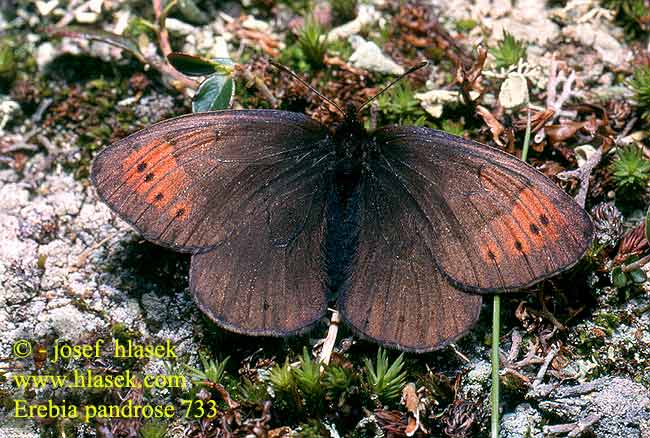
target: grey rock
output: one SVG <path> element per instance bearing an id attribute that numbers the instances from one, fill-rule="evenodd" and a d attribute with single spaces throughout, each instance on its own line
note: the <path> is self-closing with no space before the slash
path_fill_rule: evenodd
<path id="1" fill-rule="evenodd" d="M 504 415 L 501 421 L 501 436 L 504 438 L 539 438 L 543 437 L 541 428 L 542 418 L 541 413 L 529 404 L 525 403 L 517 406 L 514 412 Z"/>
<path id="2" fill-rule="evenodd" d="M 591 427 L 595 435 L 600 438 L 641 437 L 641 424 L 650 421 L 650 391 L 644 386 L 629 379 L 616 377 L 603 377 L 582 385 L 570 386 L 563 386 L 551 394 L 553 399 L 540 402 L 539 408 L 548 414 L 559 417 L 569 423 L 575 423 L 577 427 L 588 418 L 599 418 Z"/>

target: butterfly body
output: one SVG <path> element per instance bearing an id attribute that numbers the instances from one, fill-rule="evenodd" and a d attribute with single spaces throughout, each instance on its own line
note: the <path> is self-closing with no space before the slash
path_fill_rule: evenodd
<path id="1" fill-rule="evenodd" d="M 569 196 L 539 172 L 502 151 L 446 133 L 424 128 L 393 126 L 367 132 L 353 110 L 348 110 L 339 124 L 332 130 L 302 114 L 272 110 L 242 110 L 192 114 L 160 122 L 113 144 L 100 153 L 93 163 L 92 180 L 102 200 L 152 242 L 193 254 L 189 286 L 200 309 L 224 328 L 250 335 L 285 335 L 302 331 L 324 316 L 328 305 L 336 305 L 349 325 L 361 334 L 386 345 L 412 351 L 429 351 L 443 346 L 465 334 L 478 319 L 482 293 L 519 290 L 575 265 L 591 243 L 592 227 L 589 217 Z"/>

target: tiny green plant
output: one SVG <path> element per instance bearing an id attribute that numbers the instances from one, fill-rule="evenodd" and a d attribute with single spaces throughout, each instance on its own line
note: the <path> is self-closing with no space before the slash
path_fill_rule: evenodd
<path id="1" fill-rule="evenodd" d="M 517 64 L 520 59 L 525 59 L 527 50 L 524 42 L 518 40 L 511 34 L 506 31 L 504 31 L 502 40 L 498 43 L 496 47 L 490 49 L 490 52 L 494 58 L 496 67 L 499 68 L 506 68 Z"/>
<path id="2" fill-rule="evenodd" d="M 266 385 L 260 382 L 254 382 L 249 379 L 244 378 L 238 388 L 241 401 L 245 403 L 245 404 L 256 405 L 260 404 L 264 401 L 270 399 L 269 395 L 266 388 Z"/>
<path id="3" fill-rule="evenodd" d="M 377 104 L 383 116 L 386 117 L 388 123 L 423 124 L 426 120 L 426 115 L 421 107 L 419 102 L 415 99 L 413 90 L 408 82 L 402 81 L 396 85 L 387 93 L 380 95 L 377 99 Z"/>
<path id="4" fill-rule="evenodd" d="M 300 360 L 300 365 L 294 370 L 295 380 L 300 392 L 303 396 L 307 405 L 315 409 L 319 409 L 322 405 L 324 392 L 323 387 L 321 383 L 320 364 L 312 359 L 306 348 L 303 348 L 303 354 Z"/>
<path id="5" fill-rule="evenodd" d="M 291 367 L 287 359 L 283 365 L 275 364 L 270 372 L 269 381 L 273 390 L 277 393 L 290 393 L 294 390 L 296 385 Z"/>
<path id="6" fill-rule="evenodd" d="M 328 398 L 334 402 L 337 406 L 341 406 L 345 401 L 346 395 L 354 386 L 354 378 L 351 369 L 335 365 L 330 365 L 325 370 L 323 378 L 323 382 Z"/>
<path id="7" fill-rule="evenodd" d="M 643 118 L 647 121 L 650 121 L 650 65 L 647 65 L 637 68 L 634 72 L 633 76 L 629 83 L 635 95 L 635 99 L 638 110 Z"/>
<path id="8" fill-rule="evenodd" d="M 397 359 L 390 363 L 386 352 L 382 347 L 377 352 L 377 358 L 374 364 L 370 359 L 365 358 L 366 381 L 373 395 L 377 397 L 380 402 L 385 403 L 393 402 L 400 398 L 402 389 L 406 382 L 407 372 L 403 371 L 404 361 L 404 353 L 400 354 Z"/>
<path id="9" fill-rule="evenodd" d="M 305 17 L 303 26 L 298 33 L 298 45 L 307 63 L 312 67 L 318 69 L 324 66 L 324 58 L 328 48 L 328 43 L 326 38 L 325 31 L 318 21 L 313 16 L 309 15 Z"/>
<path id="10" fill-rule="evenodd" d="M 190 372 L 192 381 L 201 385 L 204 382 L 208 382 L 212 384 L 221 384 L 225 374 L 225 367 L 230 357 L 227 357 L 221 361 L 207 358 L 203 355 L 200 355 L 200 359 L 202 366 L 202 370 L 192 367 L 186 366 Z"/>
<path id="11" fill-rule="evenodd" d="M 611 169 L 617 193 L 625 199 L 635 199 L 644 194 L 650 182 L 650 161 L 644 157 L 641 149 L 633 144 L 617 150 L 615 158 L 611 165 Z"/>

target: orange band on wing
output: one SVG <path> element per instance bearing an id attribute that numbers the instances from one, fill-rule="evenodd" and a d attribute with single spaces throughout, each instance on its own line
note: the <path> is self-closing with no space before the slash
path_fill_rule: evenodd
<path id="1" fill-rule="evenodd" d="M 176 160 L 173 154 L 174 150 L 173 146 L 167 142 L 154 140 L 128 156 L 122 166 L 124 173 L 124 183 L 145 198 L 145 202 L 162 210 L 172 202 L 176 202 L 173 209 L 166 213 L 170 216 L 180 219 L 187 217 L 189 210 L 189 205 L 179 202 L 177 198 L 180 194 L 182 187 L 188 187 L 188 175 Z"/>

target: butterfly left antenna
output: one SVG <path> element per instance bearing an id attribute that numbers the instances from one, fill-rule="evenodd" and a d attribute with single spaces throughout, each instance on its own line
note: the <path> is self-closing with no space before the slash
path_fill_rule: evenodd
<path id="1" fill-rule="evenodd" d="M 412 67 L 407 71 L 402 74 L 397 78 L 368 100 L 359 107 L 358 109 L 359 113 L 363 108 L 367 106 L 377 98 L 389 89 L 394 85 L 410 74 L 428 65 L 429 63 L 428 61 L 424 61 Z"/>
<path id="2" fill-rule="evenodd" d="M 340 113 L 344 115 L 346 114 L 344 110 L 332 100 L 322 94 L 303 79 L 294 72 L 287 67 L 272 60 L 269 60 L 269 63 L 275 67 L 289 74 L 305 86 L 311 91 L 318 96 L 323 100 L 327 102 L 337 109 Z"/>

